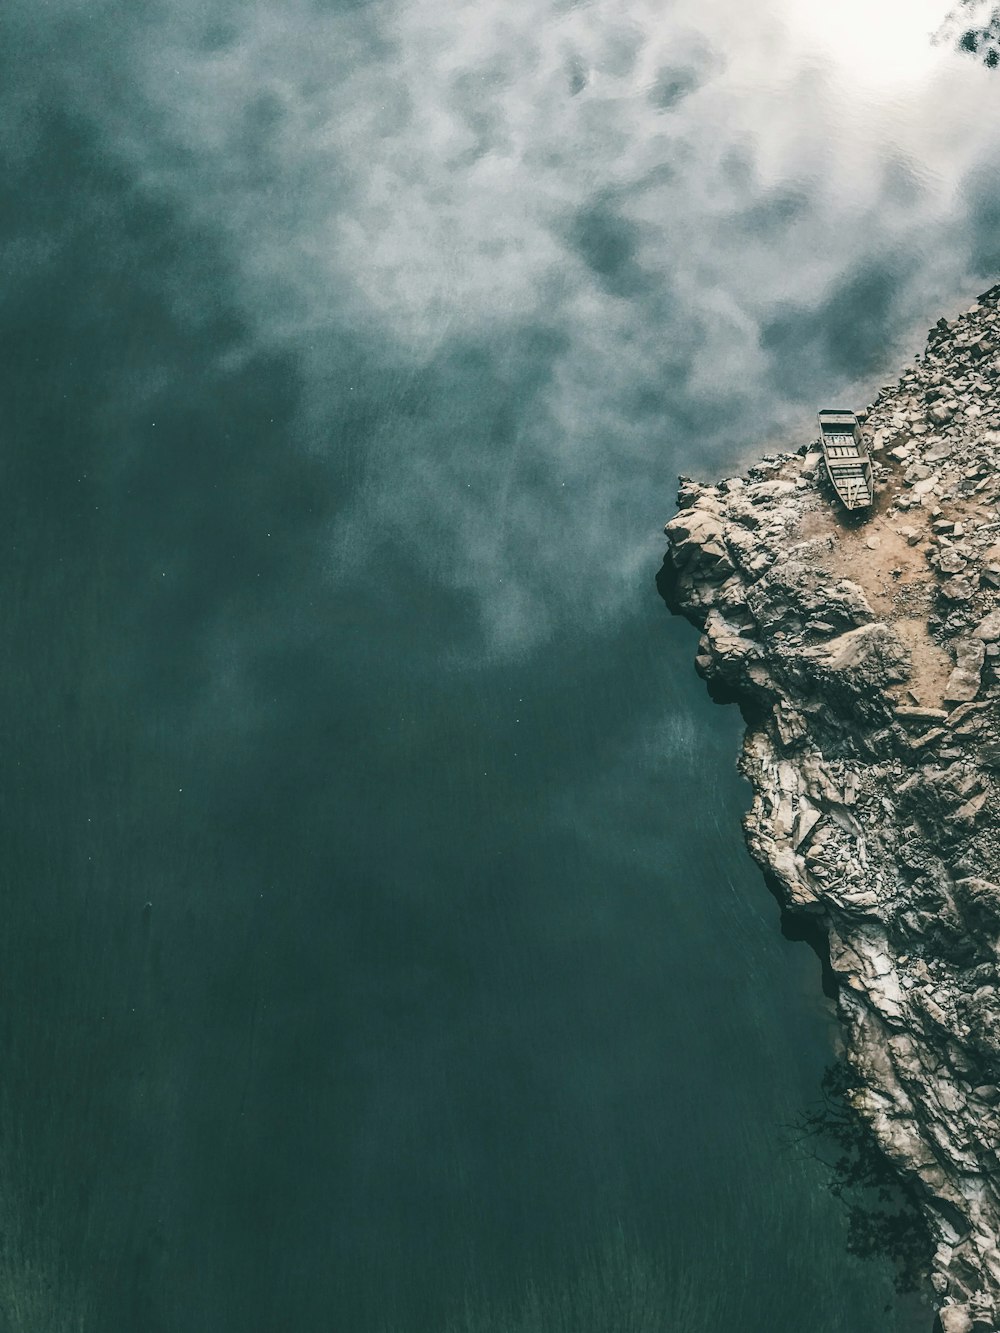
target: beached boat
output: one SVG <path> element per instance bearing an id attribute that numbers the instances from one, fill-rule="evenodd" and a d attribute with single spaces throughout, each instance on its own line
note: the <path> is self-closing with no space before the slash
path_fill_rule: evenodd
<path id="1" fill-rule="evenodd" d="M 872 504 L 874 497 L 872 467 L 857 417 L 853 412 L 837 409 L 829 409 L 818 412 L 824 461 L 831 482 L 839 499 L 848 510 L 864 509 Z"/>

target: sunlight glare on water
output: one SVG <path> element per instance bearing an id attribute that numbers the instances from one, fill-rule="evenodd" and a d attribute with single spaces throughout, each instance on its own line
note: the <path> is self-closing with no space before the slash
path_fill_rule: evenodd
<path id="1" fill-rule="evenodd" d="M 786 0 L 788 26 L 806 58 L 811 56 L 834 64 L 838 80 L 874 91 L 895 92 L 929 78 L 936 70 L 956 59 L 952 49 L 931 39 L 941 29 L 948 7 L 947 0 L 837 0 L 833 3 L 816 3 L 812 0 Z"/>

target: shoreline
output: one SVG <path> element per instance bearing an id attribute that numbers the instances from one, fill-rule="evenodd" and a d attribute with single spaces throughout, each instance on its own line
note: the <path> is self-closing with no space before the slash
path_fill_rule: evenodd
<path id="1" fill-rule="evenodd" d="M 747 727 L 739 766 L 754 790 L 744 827 L 747 845 L 788 911 L 826 939 L 847 1061 L 859 1084 L 851 1101 L 902 1178 L 915 1186 L 936 1246 L 930 1274 L 943 1333 L 996 1333 L 1000 1323 L 1000 792 L 1000 474 L 1000 287 L 995 287 L 955 320 L 933 326 L 925 353 L 870 405 L 864 430 L 875 468 L 875 504 L 858 519 L 836 505 L 815 444 L 768 456 L 741 476 L 706 486 L 682 477 L 661 587 L 669 606 L 702 629 L 695 665 L 716 700 L 738 702 Z"/>

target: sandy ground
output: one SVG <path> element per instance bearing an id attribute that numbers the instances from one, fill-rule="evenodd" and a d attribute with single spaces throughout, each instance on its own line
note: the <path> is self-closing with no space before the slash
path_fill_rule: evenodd
<path id="1" fill-rule="evenodd" d="M 925 507 L 901 513 L 890 508 L 892 489 L 902 485 L 897 475 L 892 476 L 878 487 L 874 511 L 860 519 L 852 518 L 822 492 L 817 495 L 817 504 L 805 514 L 797 535 L 801 538 L 832 537 L 834 547 L 818 561 L 837 580 L 846 577 L 861 587 L 875 612 L 895 629 L 911 651 L 913 663 L 912 679 L 894 691 L 902 702 L 917 702 L 926 707 L 942 707 L 945 687 L 953 665 L 948 653 L 931 639 L 926 622 L 934 604 L 935 575 L 928 563 L 931 512 Z M 960 504 L 949 504 L 940 516 L 969 522 L 973 515 L 959 512 Z M 911 546 L 903 529 L 916 529 L 921 539 Z"/>

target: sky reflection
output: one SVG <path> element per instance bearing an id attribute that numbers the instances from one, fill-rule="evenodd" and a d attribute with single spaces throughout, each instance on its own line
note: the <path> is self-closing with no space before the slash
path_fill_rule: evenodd
<path id="1" fill-rule="evenodd" d="M 658 1294 L 663 1249 L 697 1293 L 727 1274 L 700 1313 L 739 1329 L 799 1328 L 820 1307 L 826 1333 L 854 1333 L 884 1278 L 847 1262 L 819 1177 L 775 1145 L 779 1126 L 815 1092 L 829 1037 L 814 958 L 779 937 L 776 911 L 739 843 L 738 719 L 709 705 L 688 667 L 690 628 L 669 620 L 653 588 L 677 472 L 722 473 L 811 423 L 820 400 L 859 400 L 917 349 L 917 330 L 994 280 L 1000 259 L 995 80 L 973 62 L 923 42 L 929 11 L 891 6 L 891 23 L 846 26 L 810 6 L 489 0 L 432 7 L 415 1 L 7 0 L 0 18 L 0 157 L 10 185 L 0 204 L 8 360 L 0 391 L 0 509 L 6 780 L 0 803 L 4 880 L 0 1298 L 23 1282 L 45 1329 L 311 1328 L 357 1330 L 438 1330 L 479 1281 L 518 1303 L 535 1271 L 560 1294 L 623 1216 L 643 1252 L 607 1259 L 612 1279 L 637 1271 Z"/>

